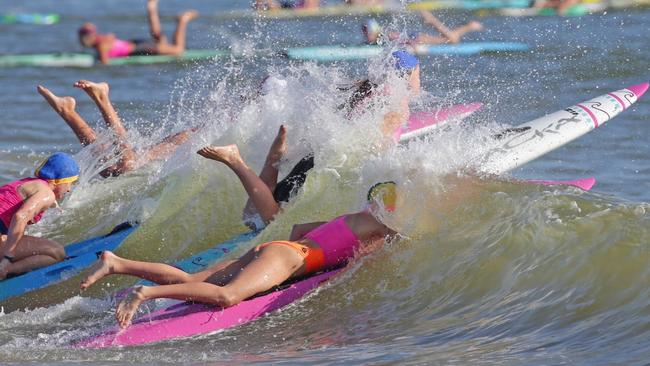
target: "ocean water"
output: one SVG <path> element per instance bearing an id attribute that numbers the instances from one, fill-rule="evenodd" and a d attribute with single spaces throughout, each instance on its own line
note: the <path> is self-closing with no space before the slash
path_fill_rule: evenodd
<path id="1" fill-rule="evenodd" d="M 114 303 L 110 297 L 117 289 L 133 284 L 133 279 L 113 277 L 81 295 L 77 290 L 79 276 L 24 300 L 40 306 L 32 310 L 6 311 L 0 315 L 0 363 L 64 364 L 71 363 L 200 363 L 357 364 L 644 365 L 650 357 L 650 272 L 650 144 L 650 102 L 644 98 L 603 127 L 498 179 L 456 174 L 470 167 L 486 135 L 605 93 L 650 80 L 650 9 L 638 8 L 574 18 L 547 17 L 513 18 L 448 11 L 435 13 L 452 26 L 474 18 L 484 23 L 486 31 L 468 36 L 468 40 L 520 41 L 531 45 L 532 52 L 461 57 L 420 57 L 423 92 L 411 109 L 428 110 L 460 103 L 481 102 L 484 107 L 462 122 L 453 122 L 424 140 L 399 148 L 383 146 L 376 125 L 386 107 L 380 105 L 349 121 L 338 108 L 346 94 L 338 88 L 366 75 L 377 77 L 385 73 L 382 60 L 322 64 L 295 62 L 272 56 L 226 58 L 204 63 L 90 68 L 1 68 L 0 182 L 30 175 L 40 160 L 56 150 L 73 152 L 84 168 L 80 182 L 67 199 L 29 232 L 68 243 L 101 234 L 122 221 L 137 220 L 142 224 L 117 253 L 136 259 L 172 262 L 246 231 L 239 218 L 246 196 L 236 177 L 224 166 L 204 160 L 194 152 L 207 144 L 237 144 L 252 168 L 258 171 L 280 124 L 288 127 L 288 150 L 280 171 L 284 173 L 308 150 L 316 151 L 316 166 L 301 192 L 262 234 L 233 255 L 263 241 L 286 237 L 294 223 L 323 220 L 361 208 L 366 188 L 379 179 L 393 179 L 401 183 L 405 210 L 391 221 L 406 237 L 356 262 L 346 274 L 286 309 L 244 326 L 214 334 L 139 347 L 98 350 L 70 349 L 70 344 L 114 323 Z M 188 47 L 279 50 L 292 45 L 361 44 L 360 24 L 369 17 L 313 18 L 296 20 L 220 19 L 215 15 L 229 9 L 244 9 L 248 2 L 162 1 L 159 5 L 165 32 L 172 33 L 174 15 L 186 8 L 197 8 L 202 15 L 189 25 Z M 105 138 L 110 138 L 92 101 L 72 84 L 79 79 L 109 82 L 111 97 L 137 148 L 143 148 L 181 130 L 199 129 L 168 158 L 117 178 L 98 179 L 95 150 L 81 147 L 72 132 L 35 90 L 39 84 L 76 99 L 78 112 Z M 81 51 L 74 32 L 87 19 L 122 38 L 144 38 L 148 34 L 143 1 L 7 1 L 0 4 L 0 11 L 59 12 L 64 18 L 55 26 L 0 25 L 0 54 Z M 589 193 L 570 187 L 522 184 L 521 179 L 571 179 L 594 176 L 598 182 Z M 262 77 L 270 73 L 282 75 L 290 85 L 285 91 L 253 99 Z M 398 30 L 427 30 L 413 14 L 377 18 Z"/>

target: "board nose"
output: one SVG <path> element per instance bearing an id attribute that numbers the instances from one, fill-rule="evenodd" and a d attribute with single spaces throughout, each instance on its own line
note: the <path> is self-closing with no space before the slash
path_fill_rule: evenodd
<path id="1" fill-rule="evenodd" d="M 640 84 L 639 84 L 628 87 L 627 89 L 630 90 L 639 98 L 646 92 L 650 84 L 648 82 Z"/>

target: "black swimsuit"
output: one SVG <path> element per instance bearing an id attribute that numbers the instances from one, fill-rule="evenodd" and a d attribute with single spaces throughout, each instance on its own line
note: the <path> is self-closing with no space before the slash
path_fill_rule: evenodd
<path id="1" fill-rule="evenodd" d="M 273 193 L 276 202 L 288 202 L 293 195 L 295 195 L 305 182 L 307 174 L 314 166 L 314 156 L 313 153 L 301 159 L 292 169 L 286 177 L 277 184 Z"/>

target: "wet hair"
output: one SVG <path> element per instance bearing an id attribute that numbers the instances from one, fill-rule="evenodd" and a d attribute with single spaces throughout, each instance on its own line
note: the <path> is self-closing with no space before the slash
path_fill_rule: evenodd
<path id="1" fill-rule="evenodd" d="M 376 83 L 372 82 L 368 79 L 363 80 L 359 81 L 349 88 L 338 88 L 341 90 L 346 90 L 355 89 L 348 99 L 343 105 L 339 106 L 340 109 L 345 109 L 348 115 L 358 106 L 360 102 L 372 95 L 373 91 L 379 86 Z"/>
<path id="2" fill-rule="evenodd" d="M 88 35 L 97 33 L 97 29 L 95 25 L 91 23 L 87 22 L 82 25 L 78 30 L 78 35 L 81 37 Z"/>

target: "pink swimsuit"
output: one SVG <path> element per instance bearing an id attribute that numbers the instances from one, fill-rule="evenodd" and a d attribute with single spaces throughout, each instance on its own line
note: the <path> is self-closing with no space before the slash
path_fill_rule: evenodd
<path id="1" fill-rule="evenodd" d="M 359 246 L 360 242 L 356 235 L 345 222 L 345 216 L 340 216 L 329 222 L 320 226 L 306 234 L 303 238 L 311 240 L 317 243 L 323 251 L 325 259 L 325 268 L 338 266 L 354 256 L 356 250 Z"/>
<path id="2" fill-rule="evenodd" d="M 129 56 L 132 48 L 131 42 L 122 40 L 117 38 L 115 38 L 113 42 L 112 46 L 108 53 L 108 58 L 114 58 L 125 57 Z"/>
<path id="3" fill-rule="evenodd" d="M 24 202 L 23 198 L 18 191 L 18 187 L 25 183 L 36 180 L 41 181 L 47 185 L 47 181 L 39 178 L 25 178 L 7 184 L 0 187 L 0 220 L 4 224 L 5 228 L 9 228 L 12 219 L 15 214 L 20 208 Z M 29 223 L 33 224 L 37 222 L 43 217 L 43 212 L 39 212 Z"/>

